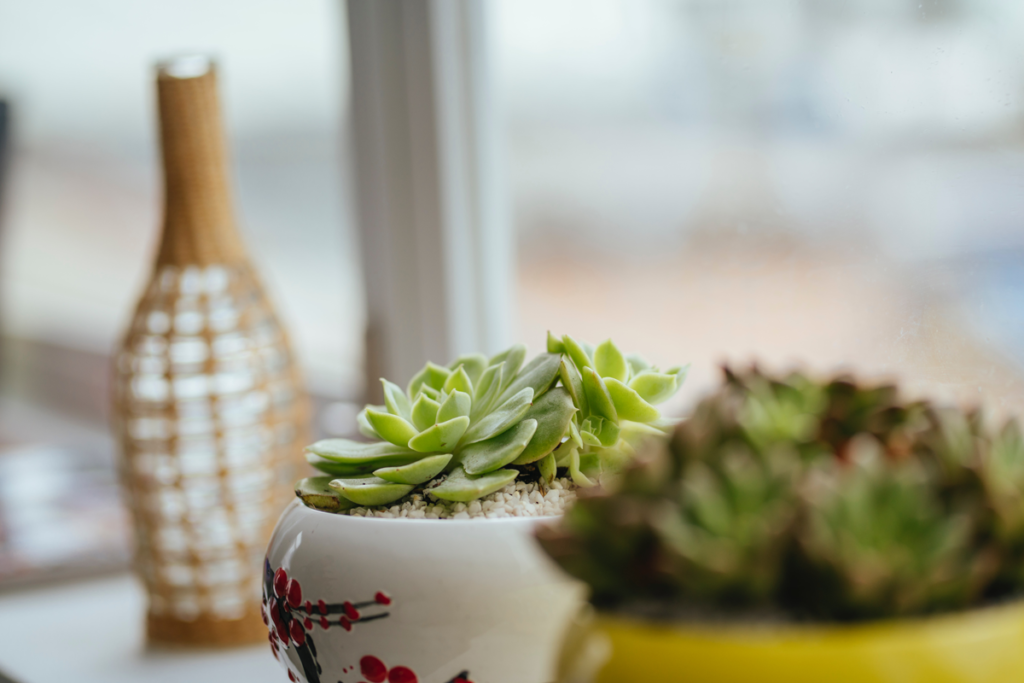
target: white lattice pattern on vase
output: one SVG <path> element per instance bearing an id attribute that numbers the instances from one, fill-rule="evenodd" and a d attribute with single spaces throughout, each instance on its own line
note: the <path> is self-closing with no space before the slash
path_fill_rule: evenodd
<path id="1" fill-rule="evenodd" d="M 123 448 L 123 479 L 136 524 L 137 563 L 150 595 L 150 616 L 185 622 L 239 619 L 259 608 L 261 562 L 267 537 L 279 512 L 289 500 L 305 411 L 288 342 L 249 266 L 166 266 L 161 266 L 142 299 L 116 364 L 117 425 Z"/>

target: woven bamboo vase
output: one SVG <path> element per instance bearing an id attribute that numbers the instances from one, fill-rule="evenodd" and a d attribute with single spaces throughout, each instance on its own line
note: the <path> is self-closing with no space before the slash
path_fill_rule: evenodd
<path id="1" fill-rule="evenodd" d="M 147 634 L 150 641 L 227 647 L 267 638 L 260 614 L 261 561 L 271 529 L 290 497 L 307 420 L 306 402 L 286 337 L 254 273 L 235 224 L 228 178 L 227 155 L 219 108 L 214 64 L 200 57 L 175 60 L 158 66 L 157 83 L 165 193 L 162 235 L 154 271 L 137 308 L 115 362 L 115 425 L 122 452 L 122 481 L 135 524 L 136 566 L 148 592 Z"/>

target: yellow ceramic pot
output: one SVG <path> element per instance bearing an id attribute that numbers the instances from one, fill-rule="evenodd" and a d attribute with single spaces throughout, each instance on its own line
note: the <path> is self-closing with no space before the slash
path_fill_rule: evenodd
<path id="1" fill-rule="evenodd" d="M 1014 683 L 1024 681 L 1024 602 L 1006 606 L 987 608 L 951 616 L 839 626 L 763 626 L 663 625 L 600 613 L 567 637 L 562 659 L 562 683 L 579 683 L 588 679 L 600 683 L 652 682 L 709 683 Z"/>

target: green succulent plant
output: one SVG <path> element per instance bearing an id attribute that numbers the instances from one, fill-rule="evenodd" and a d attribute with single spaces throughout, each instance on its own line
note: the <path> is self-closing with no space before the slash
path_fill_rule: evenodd
<path id="1" fill-rule="evenodd" d="M 723 387 L 702 401 L 670 437 L 650 440 L 611 485 L 583 496 L 561 521 L 538 532 L 542 546 L 566 571 L 591 585 L 594 603 L 607 606 L 654 601 L 664 606 L 703 605 L 722 610 L 780 609 L 798 618 L 837 620 L 913 615 L 958 609 L 1024 590 L 1024 436 L 1014 420 L 994 429 L 979 411 L 941 409 L 922 401 L 901 401 L 895 386 L 858 384 L 846 377 L 817 382 L 800 373 L 776 378 L 754 368 L 740 373 L 726 368 Z"/>
<path id="2" fill-rule="evenodd" d="M 578 486 L 592 487 L 605 472 L 616 471 L 631 454 L 630 442 L 645 434 L 662 434 L 675 423 L 662 417 L 656 406 L 674 395 L 686 377 L 685 366 L 662 371 L 635 355 L 625 356 L 609 339 L 595 348 L 570 338 L 549 336 L 546 351 L 524 364 L 527 348 L 519 344 L 490 358 L 479 354 L 464 355 L 446 366 L 428 363 L 404 389 L 382 378 L 385 405 L 367 405 L 358 415 L 359 430 L 370 442 L 329 438 L 307 447 L 307 461 L 326 474 L 298 482 L 295 493 L 313 508 L 337 512 L 356 506 L 388 505 L 419 489 L 440 500 L 469 502 L 501 489 L 525 473 L 551 481 L 560 469 L 568 472 Z"/>

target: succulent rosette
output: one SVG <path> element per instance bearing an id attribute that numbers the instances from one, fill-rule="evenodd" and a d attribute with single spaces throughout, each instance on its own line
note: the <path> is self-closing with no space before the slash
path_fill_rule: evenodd
<path id="1" fill-rule="evenodd" d="M 590 584 L 595 602 L 606 606 L 643 603 L 693 608 L 777 610 L 795 617 L 834 620 L 878 618 L 941 612 L 1020 594 L 1024 585 L 1024 436 L 1014 420 L 996 428 L 980 412 L 937 407 L 925 401 L 901 401 L 894 386 L 858 384 L 846 377 L 817 382 L 799 373 L 776 378 L 754 369 L 747 372 L 726 371 L 726 382 L 666 439 L 651 441 L 611 485 L 579 500 L 559 523 L 541 531 L 541 545 L 570 573 Z"/>
<path id="2" fill-rule="evenodd" d="M 604 473 L 617 470 L 632 452 L 631 444 L 642 434 L 662 434 L 675 423 L 664 418 L 656 406 L 674 395 L 685 379 L 686 367 L 677 367 L 663 372 L 635 355 L 625 356 L 609 339 L 595 348 L 566 336 L 560 338 L 549 335 L 547 351 L 526 362 L 526 347 L 520 344 L 489 358 L 480 354 L 463 355 L 445 367 L 429 362 L 404 389 L 382 378 L 385 405 L 367 405 L 358 415 L 359 430 L 368 442 L 340 438 L 322 440 L 307 447 L 307 460 L 326 475 L 299 481 L 295 492 L 311 507 L 338 512 L 352 507 L 388 505 L 419 489 L 440 500 L 468 502 L 498 491 L 525 474 L 550 481 L 563 469 L 578 486 L 593 487 Z"/>

